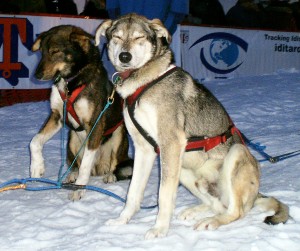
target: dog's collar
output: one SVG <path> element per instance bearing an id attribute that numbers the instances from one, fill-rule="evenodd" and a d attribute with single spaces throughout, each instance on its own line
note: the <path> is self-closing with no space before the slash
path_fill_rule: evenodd
<path id="1" fill-rule="evenodd" d="M 58 74 L 54 80 L 54 84 L 57 84 L 61 79 L 62 78 L 60 74 Z"/>
<path id="2" fill-rule="evenodd" d="M 115 85 L 122 85 L 122 81 L 123 81 L 130 77 L 133 72 L 137 70 L 135 69 L 130 69 L 123 72 L 115 72 L 112 76 L 112 83 Z M 176 68 L 176 65 L 172 64 L 167 68 L 167 69 L 158 76 L 159 77 L 163 75 L 167 72 L 174 68 Z"/>
<path id="3" fill-rule="evenodd" d="M 65 90 L 66 94 L 72 95 L 71 94 L 72 92 L 78 88 L 79 88 L 83 85 L 77 85 L 73 83 L 70 83 L 79 75 L 79 71 L 77 74 L 69 78 L 64 78 L 59 74 L 58 74 L 54 80 L 54 84 L 56 84 L 57 85 L 60 81 L 62 78 L 66 83 Z"/>
<path id="4" fill-rule="evenodd" d="M 125 80 L 131 76 L 131 74 L 136 70 L 134 69 L 131 69 L 127 70 L 123 72 L 116 72 L 112 75 L 111 80 L 114 86 L 121 86 L 124 80 Z"/>
<path id="5" fill-rule="evenodd" d="M 76 74 L 75 76 L 68 78 L 64 78 L 64 79 L 67 83 L 71 81 L 76 78 L 79 74 L 80 73 Z M 54 80 L 54 83 L 57 84 L 62 78 L 62 77 L 59 73 Z"/>

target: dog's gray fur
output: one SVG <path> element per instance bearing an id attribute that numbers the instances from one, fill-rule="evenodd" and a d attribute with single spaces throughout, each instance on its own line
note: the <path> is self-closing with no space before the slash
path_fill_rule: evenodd
<path id="1" fill-rule="evenodd" d="M 194 136 L 212 137 L 223 133 L 230 127 L 230 119 L 226 111 L 216 98 L 202 85 L 196 83 L 185 70 L 179 69 L 166 77 L 146 91 L 137 102 L 134 111 L 134 117 L 141 126 L 156 142 L 160 149 L 161 181 L 159 191 L 159 209 L 156 224 L 146 233 L 146 239 L 165 236 L 168 232 L 176 197 L 177 187 L 180 182 L 202 201 L 201 205 L 184 210 L 179 216 L 180 219 L 193 219 L 200 211 L 213 210 L 215 216 L 200 220 L 194 227 L 198 230 L 212 230 L 243 217 L 257 203 L 266 210 L 272 210 L 272 214 L 266 221 L 273 224 L 288 221 L 288 207 L 273 198 L 264 198 L 258 194 L 260 173 L 258 163 L 241 141 L 237 134 L 230 138 L 225 142 L 208 151 L 199 151 L 185 152 L 187 139 Z M 131 71 L 129 77 L 121 81 L 117 87 L 117 91 L 125 100 L 138 88 L 156 79 L 170 68 L 173 61 L 173 56 L 169 46 L 171 38 L 169 33 L 158 19 L 150 20 L 135 14 L 129 14 L 113 21 L 109 19 L 100 25 L 96 32 L 96 44 L 99 44 L 99 39 L 101 35 L 108 39 L 108 51 L 110 60 L 119 72 Z M 133 124 L 128 113 L 128 107 L 124 105 L 124 115 L 127 128 L 134 142 L 135 150 L 134 171 L 128 194 L 126 205 L 119 218 L 107 221 L 108 225 L 126 224 L 140 208 L 143 195 L 156 155 L 153 148 L 144 138 Z"/>

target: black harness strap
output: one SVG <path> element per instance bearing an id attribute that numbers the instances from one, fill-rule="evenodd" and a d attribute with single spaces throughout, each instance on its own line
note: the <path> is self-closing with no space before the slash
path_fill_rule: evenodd
<path id="1" fill-rule="evenodd" d="M 158 153 L 159 152 L 159 148 L 155 141 L 140 125 L 136 120 L 134 117 L 134 105 L 130 105 L 132 106 L 128 106 L 128 112 L 131 119 L 133 123 L 136 128 L 140 133 L 153 147 L 155 151 L 156 152 Z"/>
<path id="2" fill-rule="evenodd" d="M 154 85 L 158 83 L 164 78 L 170 75 L 174 72 L 179 70 L 179 68 L 178 67 L 174 67 L 166 72 L 162 75 L 153 81 L 137 89 L 134 94 L 126 98 L 125 103 L 126 107 L 127 105 L 129 115 L 133 123 L 142 136 L 152 145 L 156 153 L 159 153 L 159 148 L 156 142 L 140 125 L 136 120 L 134 117 L 134 112 L 136 103 L 145 92 Z"/>
<path id="3" fill-rule="evenodd" d="M 149 133 L 144 130 L 136 120 L 134 116 L 134 112 L 136 104 L 143 94 L 150 88 L 154 85 L 158 83 L 164 78 L 168 76 L 181 68 L 174 67 L 158 78 L 152 82 L 142 86 L 135 91 L 132 95 L 126 98 L 125 103 L 127 107 L 130 118 L 136 128 L 143 137 L 147 140 L 149 144 L 153 146 L 155 152 L 159 154 L 159 148 L 156 142 L 149 134 Z M 192 137 L 188 139 L 185 151 L 197 151 L 201 150 L 208 151 L 220 144 L 224 143 L 236 133 L 241 137 L 239 131 L 230 120 L 230 124 L 227 130 L 223 133 L 219 135 L 212 137 L 206 137 L 202 136 Z"/>

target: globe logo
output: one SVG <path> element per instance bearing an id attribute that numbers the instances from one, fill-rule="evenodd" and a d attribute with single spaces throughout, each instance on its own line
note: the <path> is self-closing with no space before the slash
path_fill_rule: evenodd
<path id="1" fill-rule="evenodd" d="M 189 49 L 191 49 L 197 45 L 203 45 L 200 48 L 200 58 L 201 62 L 206 68 L 212 72 L 220 74 L 227 74 L 235 70 L 242 65 L 245 56 L 248 49 L 248 43 L 239 37 L 229 33 L 223 32 L 216 32 L 205 35 L 192 44 Z"/>
<path id="2" fill-rule="evenodd" d="M 210 55 L 214 63 L 217 64 L 221 61 L 222 61 L 229 67 L 237 61 L 239 54 L 239 50 L 237 45 L 236 44 L 224 39 L 215 39 L 211 42 L 210 49 Z"/>

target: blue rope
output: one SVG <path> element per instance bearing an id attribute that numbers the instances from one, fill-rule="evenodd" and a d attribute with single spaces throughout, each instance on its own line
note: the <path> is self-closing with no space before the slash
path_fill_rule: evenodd
<path id="1" fill-rule="evenodd" d="M 59 169 L 58 178 L 57 182 L 58 181 L 59 183 L 60 178 L 62 175 L 62 171 L 65 165 L 66 161 L 65 141 L 65 137 L 66 121 L 66 116 L 67 112 L 66 105 L 67 107 L 67 102 L 68 101 L 64 100 L 63 107 L 63 126 L 61 134 L 61 165 Z"/>
<path id="2" fill-rule="evenodd" d="M 112 192 L 108 191 L 108 190 L 93 186 L 83 185 L 67 184 L 62 182 L 70 171 L 87 141 L 91 135 L 97 124 L 100 120 L 104 113 L 109 107 L 113 103 L 113 99 L 114 98 L 110 97 L 107 102 L 105 106 L 97 118 L 97 119 L 86 138 L 80 148 L 75 157 L 73 161 L 64 174 L 61 173 L 65 165 L 66 158 L 65 149 L 65 139 L 66 117 L 66 101 L 64 101 L 63 112 L 63 125 L 61 137 L 61 154 L 62 158 L 57 181 L 52 180 L 44 178 L 36 178 L 14 179 L 10 180 L 1 184 L 0 185 L 0 189 L 13 184 L 22 184 L 26 185 L 24 190 L 31 191 L 41 191 L 55 189 L 72 189 L 70 190 L 84 189 L 98 192 L 107 195 L 116 199 L 124 203 L 126 203 L 125 199 Z M 38 183 L 43 183 L 50 184 L 50 186 L 27 186 L 27 182 Z M 157 207 L 157 204 L 152 206 L 141 206 L 141 209 L 152 209 Z"/>
<path id="3" fill-rule="evenodd" d="M 28 182 L 36 183 L 44 183 L 52 185 L 50 186 L 39 186 L 35 187 L 31 186 L 27 186 L 23 189 L 29 191 L 42 191 L 56 189 L 64 189 L 71 190 L 84 189 L 98 192 L 107 195 L 116 199 L 126 204 L 126 200 L 123 198 L 114 193 L 102 188 L 93 186 L 85 185 L 76 185 L 67 183 L 59 184 L 59 182 L 44 178 L 26 178 L 24 179 L 13 179 L 3 183 L 0 185 L 0 189 L 13 184 L 23 184 L 27 185 Z M 157 207 L 157 205 L 152 205 L 154 206 L 141 206 L 141 209 L 153 209 Z"/>
<path id="4" fill-rule="evenodd" d="M 253 143 L 251 139 L 250 141 L 243 133 L 242 135 L 244 140 L 246 144 L 254 150 L 258 152 L 264 159 L 259 160 L 259 162 L 263 162 L 268 161 L 272 163 L 276 163 L 283 160 L 299 155 L 300 155 L 300 150 L 298 150 L 282 154 L 276 156 L 272 156 L 265 152 L 266 146 L 262 145 L 258 142 L 257 143 Z"/>
<path id="5" fill-rule="evenodd" d="M 1 188 L 14 184 L 27 184 L 27 182 L 38 182 L 45 183 L 53 185 L 52 186 L 42 187 L 28 187 L 26 186 L 25 190 L 34 191 L 44 190 L 55 189 L 59 189 L 60 187 L 57 182 L 49 179 L 41 178 L 26 178 L 24 179 L 13 179 L 8 181 L 1 184 L 0 187 Z"/>

